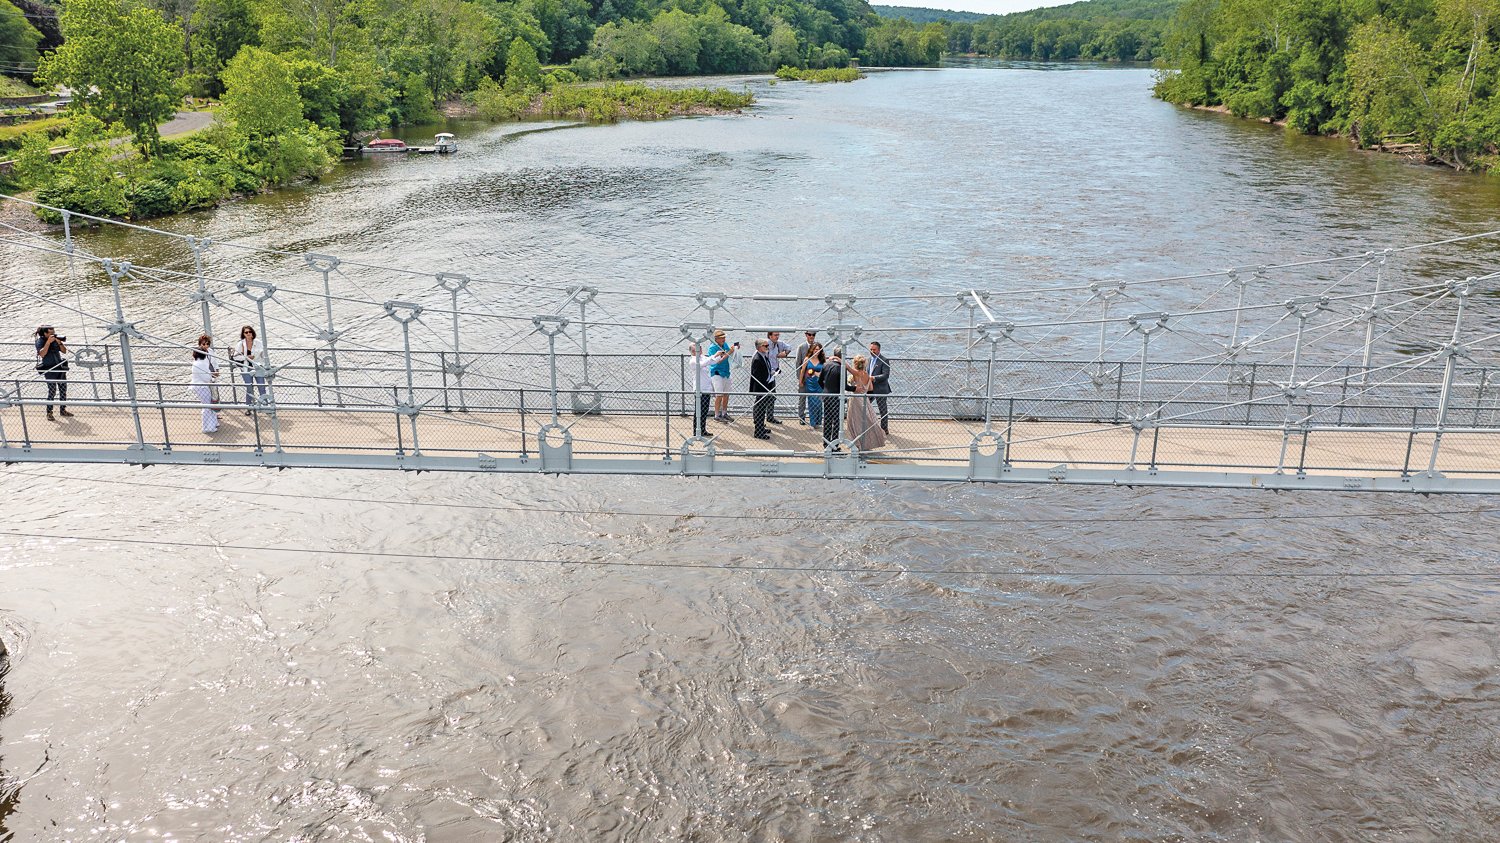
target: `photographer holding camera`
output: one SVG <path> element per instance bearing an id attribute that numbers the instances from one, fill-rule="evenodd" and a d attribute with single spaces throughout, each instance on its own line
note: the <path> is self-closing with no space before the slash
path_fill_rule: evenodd
<path id="1" fill-rule="evenodd" d="M 68 352 L 65 344 L 66 338 L 58 336 L 52 326 L 42 326 L 37 329 L 35 344 L 38 358 L 37 369 L 47 381 L 47 398 L 46 413 L 48 420 L 55 420 L 52 401 L 57 400 L 61 416 L 70 418 L 74 415 L 66 409 L 67 391 L 66 377 L 69 365 L 64 357 Z"/>

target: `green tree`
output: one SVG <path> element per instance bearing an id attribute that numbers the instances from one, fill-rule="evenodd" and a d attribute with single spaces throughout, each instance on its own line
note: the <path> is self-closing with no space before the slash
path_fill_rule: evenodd
<path id="1" fill-rule="evenodd" d="M 10 68 L 4 71 L 5 75 L 20 76 L 29 75 L 29 69 L 35 67 L 38 59 L 37 46 L 41 39 L 41 34 L 20 10 L 8 2 L 0 2 L 0 68 Z"/>
<path id="2" fill-rule="evenodd" d="M 223 115 L 249 137 L 273 137 L 303 126 L 306 122 L 296 80 L 287 62 L 280 56 L 257 47 L 247 45 L 233 58 L 223 72 L 224 93 L 222 101 Z"/>
<path id="3" fill-rule="evenodd" d="M 160 149 L 159 123 L 172 117 L 181 101 L 181 73 L 184 61 L 181 27 L 166 22 L 160 14 L 134 0 L 70 0 L 61 19 L 66 42 L 55 52 L 42 59 L 39 78 L 49 85 L 64 85 L 73 90 L 76 104 L 105 123 L 120 122 L 129 130 L 139 151 L 148 158 Z"/>
<path id="4" fill-rule="evenodd" d="M 226 65 L 245 45 L 259 45 L 259 29 L 253 17 L 249 0 L 199 0 L 192 15 L 191 55 L 196 85 L 201 92 L 209 96 L 217 96 L 223 92 L 223 84 L 219 77 Z"/>
<path id="5" fill-rule="evenodd" d="M 541 90 L 542 84 L 542 77 L 540 65 L 533 47 L 523 39 L 517 38 L 512 41 L 507 51 L 508 55 L 504 83 L 504 91 L 511 94 L 524 93 Z"/>

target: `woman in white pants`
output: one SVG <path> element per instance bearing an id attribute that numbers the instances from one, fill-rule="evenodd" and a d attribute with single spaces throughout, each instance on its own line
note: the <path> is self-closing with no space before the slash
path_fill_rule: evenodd
<path id="1" fill-rule="evenodd" d="M 214 379 L 218 373 L 216 367 L 212 366 L 208 352 L 201 350 L 194 350 L 190 387 L 197 400 L 202 403 L 202 429 L 204 433 L 213 433 L 218 430 L 219 418 L 212 397 Z"/>

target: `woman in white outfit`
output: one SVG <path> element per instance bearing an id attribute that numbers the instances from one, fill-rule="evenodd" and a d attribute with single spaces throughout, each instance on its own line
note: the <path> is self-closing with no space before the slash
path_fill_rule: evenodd
<path id="1" fill-rule="evenodd" d="M 212 363 L 208 352 L 201 350 L 194 350 L 190 387 L 196 398 L 202 405 L 202 429 L 204 433 L 213 433 L 218 430 L 219 418 L 212 397 L 214 379 L 218 373 Z"/>
<path id="2" fill-rule="evenodd" d="M 263 343 L 252 326 L 246 325 L 241 329 L 240 338 L 233 349 L 233 358 L 244 366 L 242 375 L 245 385 L 246 415 L 250 415 L 257 401 L 253 393 L 258 386 L 259 392 L 258 402 L 264 404 L 268 402 L 267 379 L 253 374 L 255 367 L 262 364 L 265 356 Z"/>

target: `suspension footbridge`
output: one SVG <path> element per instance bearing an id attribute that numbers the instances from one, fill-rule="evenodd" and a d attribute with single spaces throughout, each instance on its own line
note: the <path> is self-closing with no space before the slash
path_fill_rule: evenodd
<path id="1" fill-rule="evenodd" d="M 0 271 L 7 340 L 0 343 L 0 462 L 108 463 L 553 473 L 782 477 L 1426 492 L 1500 492 L 1500 321 L 1489 296 L 1499 274 L 1484 264 L 1498 231 L 1278 264 L 1213 269 L 1161 279 L 1083 279 L 1075 283 L 867 295 L 845 291 L 788 294 L 751 292 L 749 283 L 690 293 L 616 289 L 485 275 L 465 266 L 421 270 L 325 254 L 203 239 L 46 208 L 62 223 L 55 231 L 5 223 L 0 249 L 45 272 Z M 778 330 L 795 344 L 807 329 L 848 360 L 876 340 L 892 364 L 887 436 L 874 448 L 853 424 L 859 393 L 801 395 L 794 360 L 782 360 L 770 439 L 753 436 L 748 356 L 754 339 Z M 731 424 L 710 420 L 700 436 L 693 420 L 704 393 L 690 348 L 710 341 L 716 329 L 743 343 L 730 382 Z M 29 332 L 44 321 L 69 336 L 68 416 L 54 415 Z M 219 428 L 204 433 L 204 399 L 187 385 L 199 333 L 213 336 Z M 95 249 L 97 227 L 118 228 L 148 263 Z M 242 325 L 252 325 L 265 347 L 260 359 L 244 364 L 229 349 Z M 811 423 L 826 404 L 841 421 L 830 437 Z"/>

